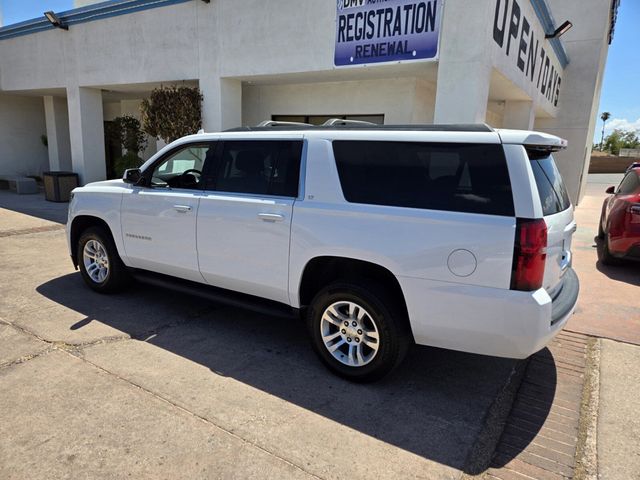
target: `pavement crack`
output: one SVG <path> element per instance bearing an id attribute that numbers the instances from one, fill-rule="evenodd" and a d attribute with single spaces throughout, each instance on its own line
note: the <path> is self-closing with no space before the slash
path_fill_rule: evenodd
<path id="1" fill-rule="evenodd" d="M 256 443 L 241 436 L 233 431 L 221 426 L 207 418 L 192 411 L 166 397 L 155 392 L 135 382 L 105 368 L 89 360 L 70 351 L 65 352 L 79 360 L 87 363 L 106 374 L 130 385 L 135 388 L 180 411 L 213 428 L 233 437 L 244 444 L 253 447 L 270 456 L 275 458 L 296 469 L 312 477 L 320 480 L 324 480 L 323 478 L 314 473 L 309 471 L 304 468 Z"/>
<path id="2" fill-rule="evenodd" d="M 62 225 L 51 225 L 36 227 L 29 228 L 25 229 L 9 230 L 0 232 L 0 238 L 5 237 L 21 235 L 47 232 L 51 231 L 64 230 L 66 225 Z"/>
<path id="3" fill-rule="evenodd" d="M 51 340 L 43 337 L 25 327 L 18 324 L 12 323 L 0 318 L 0 323 L 7 325 L 24 334 L 32 337 L 46 344 L 55 349 L 67 351 L 75 351 L 101 344 L 107 344 L 132 339 L 132 337 L 128 335 L 118 335 L 110 336 L 83 342 L 74 343 L 56 340 Z"/>
<path id="4" fill-rule="evenodd" d="M 39 352 L 33 354 L 25 355 L 17 359 L 7 362 L 3 362 L 5 363 L 0 362 L 0 370 L 7 369 L 19 365 L 48 354 L 52 352 L 55 348 L 51 346 Z"/>

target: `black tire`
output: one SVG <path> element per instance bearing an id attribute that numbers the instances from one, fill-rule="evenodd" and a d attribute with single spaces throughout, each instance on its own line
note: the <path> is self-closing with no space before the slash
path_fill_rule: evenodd
<path id="1" fill-rule="evenodd" d="M 102 227 L 96 226 L 87 229 L 82 233 L 78 241 L 77 250 L 77 262 L 83 279 L 87 285 L 95 291 L 101 293 L 111 293 L 120 291 L 127 287 L 131 281 L 131 277 L 126 267 L 120 258 L 112 237 L 110 233 Z M 108 264 L 108 268 L 106 276 L 102 281 L 98 281 L 92 278 L 86 268 L 83 255 L 85 246 L 89 241 L 94 241 L 102 245 L 105 251 Z"/>
<path id="2" fill-rule="evenodd" d="M 377 380 L 388 374 L 402 362 L 412 341 L 412 337 L 404 309 L 399 302 L 386 293 L 384 288 L 374 283 L 369 283 L 362 286 L 344 282 L 329 285 L 316 294 L 307 311 L 307 324 L 309 328 L 314 349 L 324 364 L 332 371 L 342 377 L 355 382 L 368 382 Z M 378 350 L 369 362 L 360 366 L 350 366 L 343 363 L 330 353 L 323 340 L 321 329 L 323 315 L 328 307 L 339 302 L 352 302 L 364 309 L 377 329 L 379 338 Z M 345 347 L 349 351 L 349 344 L 344 343 L 341 348 Z M 363 336 L 362 351 L 366 348 Z M 341 357 L 345 358 L 346 353 Z"/>
<path id="3" fill-rule="evenodd" d="M 601 215 L 598 228 L 598 236 L 597 238 L 602 240 L 603 239 L 605 238 L 605 233 L 602 226 L 603 218 L 603 216 Z"/>
<path id="4" fill-rule="evenodd" d="M 598 254 L 600 262 L 605 265 L 612 266 L 620 265 L 622 260 L 612 255 L 609 249 L 608 243 L 609 243 L 608 235 L 605 233 L 599 243 Z"/>

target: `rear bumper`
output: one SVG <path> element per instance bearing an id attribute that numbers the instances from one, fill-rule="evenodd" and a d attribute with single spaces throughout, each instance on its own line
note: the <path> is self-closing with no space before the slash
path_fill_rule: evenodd
<path id="1" fill-rule="evenodd" d="M 563 286 L 552 299 L 543 288 L 533 292 L 522 292 L 503 289 L 489 288 L 403 277 L 398 279 L 405 295 L 413 332 L 416 343 L 479 354 L 511 358 L 525 358 L 545 347 L 561 330 L 575 309 L 579 290 L 579 281 L 574 271 L 569 267 L 563 278 Z"/>

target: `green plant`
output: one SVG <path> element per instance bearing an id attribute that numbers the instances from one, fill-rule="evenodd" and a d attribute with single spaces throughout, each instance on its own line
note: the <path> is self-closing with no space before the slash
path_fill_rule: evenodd
<path id="1" fill-rule="evenodd" d="M 603 150 L 604 140 L 605 125 L 607 120 L 608 120 L 612 117 L 611 116 L 610 112 L 603 112 L 600 117 L 603 123 L 602 130 L 602 135 L 601 139 L 600 148 L 601 152 Z"/>
<path id="2" fill-rule="evenodd" d="M 121 178 L 123 175 L 125 170 L 132 168 L 138 168 L 145 162 L 135 153 L 131 152 L 127 152 L 122 156 L 114 160 L 114 167 L 113 165 L 114 172 L 117 178 Z"/>
<path id="3" fill-rule="evenodd" d="M 115 159 L 113 169 L 116 176 L 121 177 L 126 169 L 131 168 L 138 168 L 143 162 L 138 153 L 145 149 L 147 145 L 146 135 L 141 129 L 140 121 L 133 116 L 125 115 L 126 116 L 117 117 L 108 125 L 106 134 L 120 144 L 121 148 L 125 151 L 124 155 Z"/>
<path id="4" fill-rule="evenodd" d="M 202 95 L 197 87 L 175 86 L 161 87 L 153 90 L 148 98 L 143 100 L 141 105 L 142 121 L 144 131 L 153 137 L 162 138 L 167 144 L 186 135 L 196 133 L 201 127 Z"/>
<path id="5" fill-rule="evenodd" d="M 134 117 L 129 115 L 125 115 L 120 117 L 116 117 L 109 125 L 107 134 L 116 140 L 121 146 L 126 153 L 132 153 L 137 154 L 145 149 L 147 145 L 147 139 L 145 134 L 142 130 L 140 121 Z"/>
<path id="6" fill-rule="evenodd" d="M 616 129 L 604 139 L 604 148 L 612 154 L 614 155 L 618 155 L 621 148 L 629 148 L 634 149 L 640 147 L 640 140 L 636 132 L 632 131 L 625 131 L 620 129 Z"/>

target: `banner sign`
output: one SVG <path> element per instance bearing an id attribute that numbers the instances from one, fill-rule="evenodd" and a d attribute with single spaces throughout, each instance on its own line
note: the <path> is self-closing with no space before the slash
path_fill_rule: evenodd
<path id="1" fill-rule="evenodd" d="M 334 65 L 340 66 L 413 60 L 436 59 L 438 50 L 438 42 L 441 18 L 441 5 L 443 0 L 337 0 L 336 33 Z"/>

